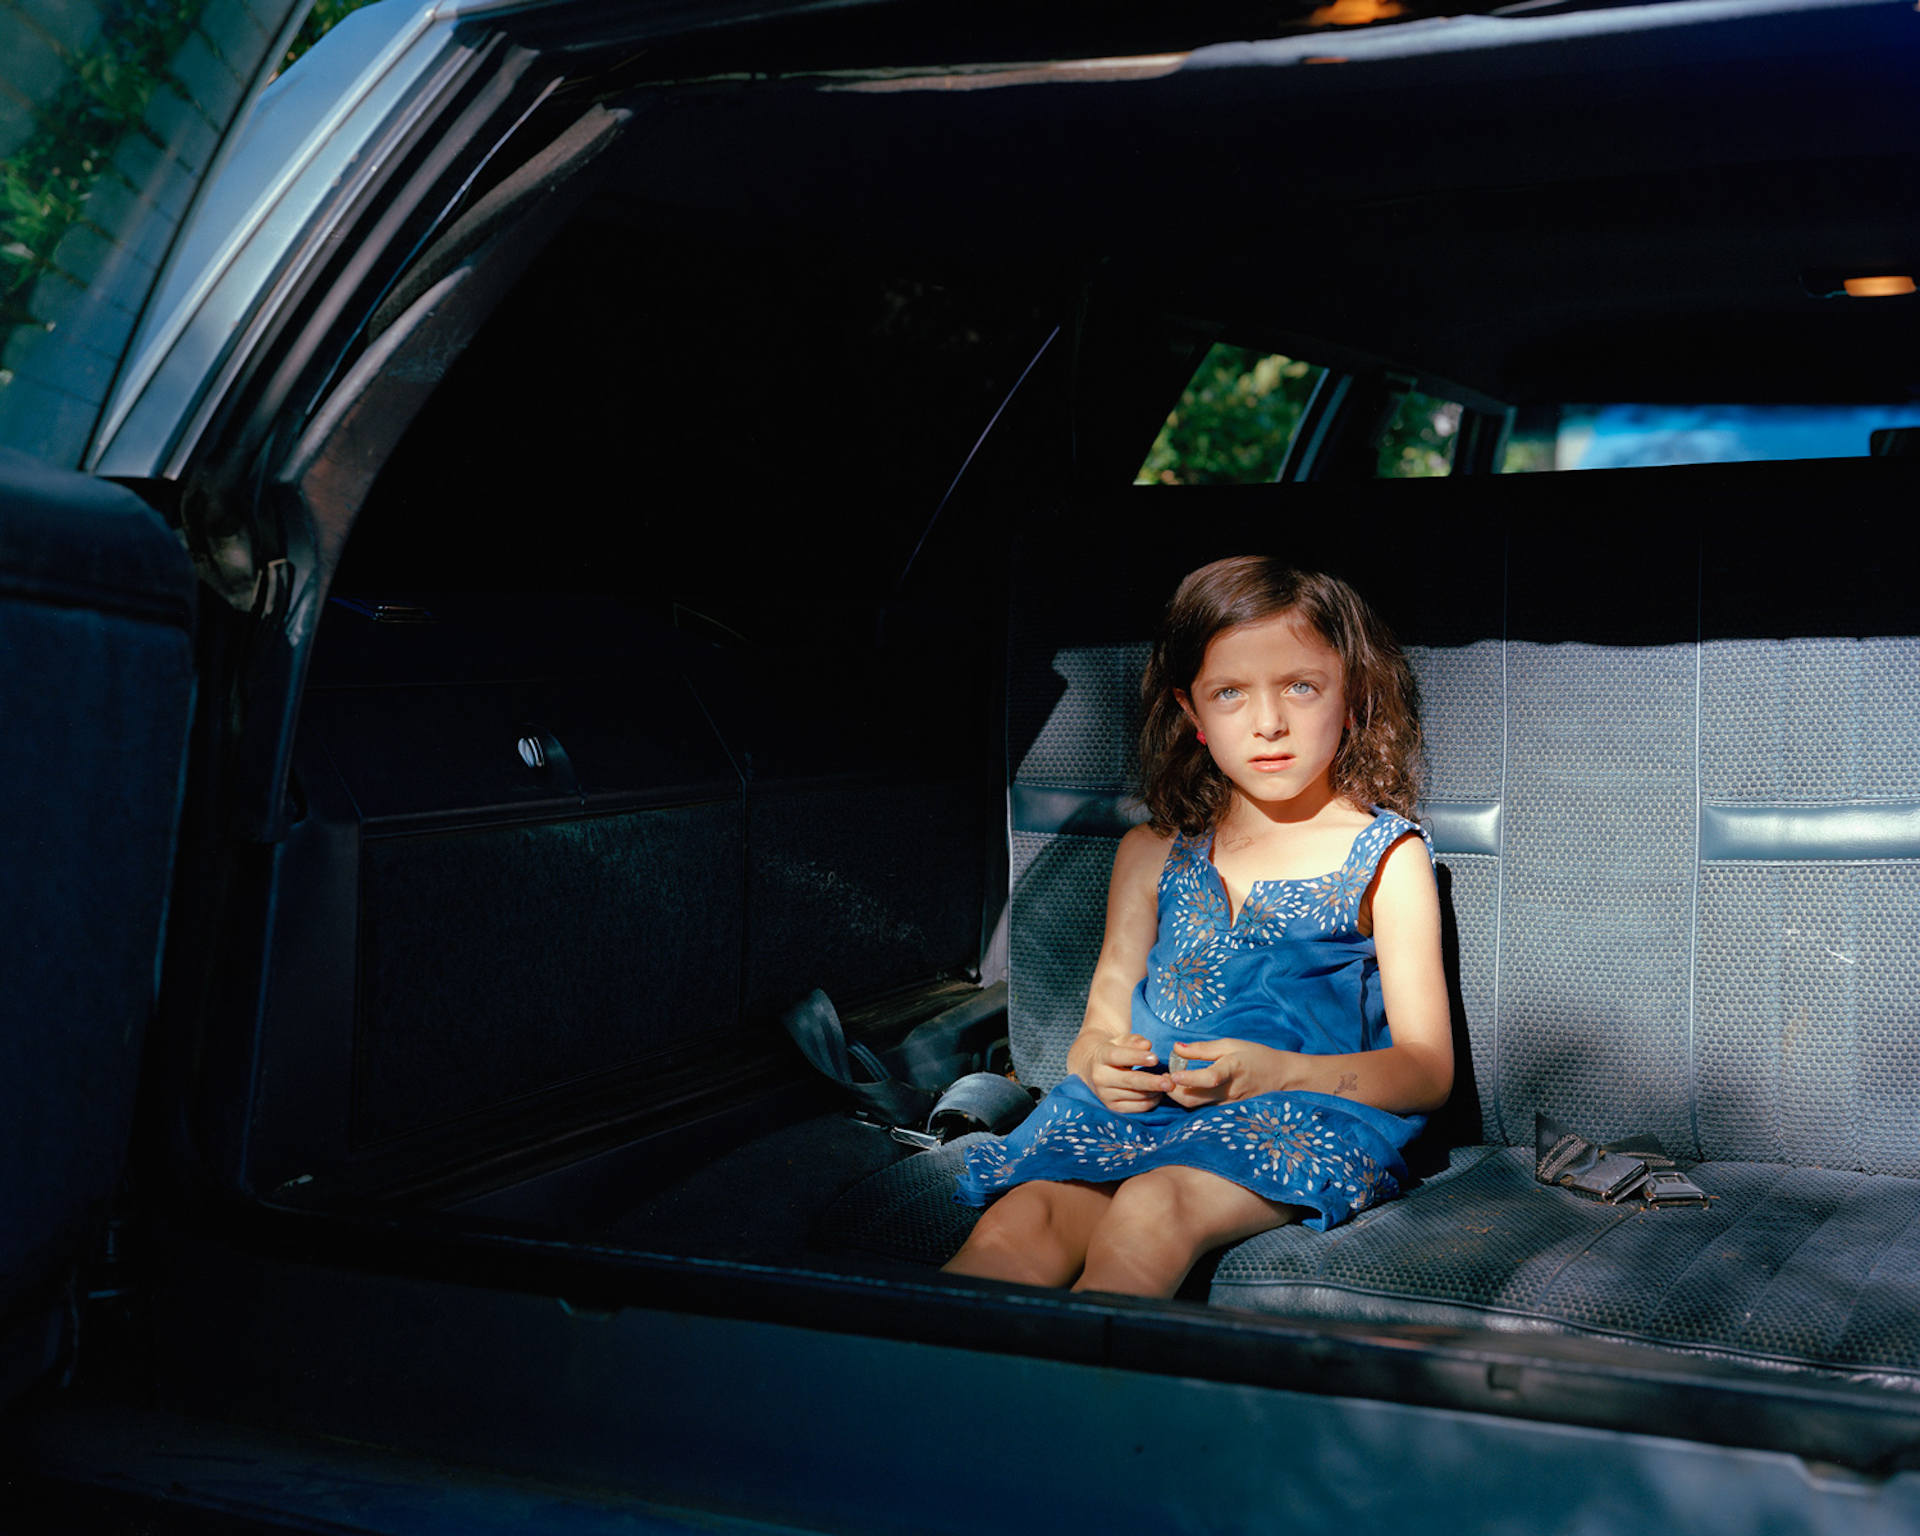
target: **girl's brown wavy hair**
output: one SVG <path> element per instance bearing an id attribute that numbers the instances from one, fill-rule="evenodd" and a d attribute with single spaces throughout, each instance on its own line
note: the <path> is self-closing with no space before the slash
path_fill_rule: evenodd
<path id="1" fill-rule="evenodd" d="M 1188 574 L 1170 600 L 1142 681 L 1144 720 L 1141 738 L 1142 794 L 1155 831 L 1198 836 L 1215 827 L 1231 801 L 1231 784 L 1217 768 L 1176 699 L 1176 690 L 1189 693 L 1212 640 L 1226 630 L 1289 614 L 1304 620 L 1343 661 L 1345 699 L 1355 725 L 1344 733 L 1329 772 L 1334 791 L 1361 808 L 1377 807 L 1414 817 L 1423 751 L 1416 683 L 1410 667 L 1390 631 L 1351 587 L 1331 575 L 1295 570 L 1270 557 L 1244 556 L 1217 561 Z"/>

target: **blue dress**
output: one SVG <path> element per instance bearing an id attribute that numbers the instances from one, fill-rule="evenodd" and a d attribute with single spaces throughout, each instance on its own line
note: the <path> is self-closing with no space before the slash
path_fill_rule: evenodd
<path id="1" fill-rule="evenodd" d="M 1236 1037 L 1285 1050 L 1321 1055 L 1354 1053 L 1390 1045 L 1373 938 L 1358 931 L 1359 905 L 1386 850 L 1419 827 L 1392 812 L 1381 812 L 1357 836 L 1341 869 L 1312 879 L 1257 881 L 1230 923 L 1224 884 L 1210 860 L 1211 837 L 1175 837 L 1158 884 L 1158 937 L 1132 1001 L 1132 1032 L 1146 1037 L 1163 1065 L 1179 1042 Z M 1276 1092 L 1190 1110 L 1165 1099 L 1147 1112 L 1123 1114 L 1110 1110 L 1078 1076 L 1068 1076 L 1008 1136 L 969 1148 L 955 1198 L 982 1206 L 1013 1185 L 1031 1180 L 1115 1181 L 1169 1163 L 1206 1169 L 1278 1202 L 1312 1208 L 1305 1225 L 1321 1231 L 1398 1192 L 1407 1173 L 1400 1152 L 1425 1125 L 1424 1115 L 1395 1115 L 1347 1098 L 1306 1091 Z"/>

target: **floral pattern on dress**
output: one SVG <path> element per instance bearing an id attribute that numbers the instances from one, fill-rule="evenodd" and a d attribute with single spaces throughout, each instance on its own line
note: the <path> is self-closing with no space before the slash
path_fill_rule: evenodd
<path id="1" fill-rule="evenodd" d="M 1275 1093 L 1168 1115 L 1158 1109 L 1139 1116 L 1114 1113 L 1074 1079 L 1072 1089 L 1057 1086 L 1011 1136 L 969 1146 L 956 1198 L 982 1205 L 1016 1184 L 1034 1179 L 1074 1179 L 1112 1183 L 1161 1166 L 1189 1166 L 1215 1173 L 1278 1201 L 1307 1206 L 1320 1213 L 1307 1221 L 1322 1229 L 1399 1192 L 1392 1149 L 1401 1143 L 1362 1128 L 1365 1114 L 1348 1114 L 1317 1096 Z M 1258 965 L 1248 954 L 1292 941 L 1351 943 L 1355 964 L 1364 946 L 1357 931 L 1357 910 L 1384 851 L 1415 827 L 1395 814 L 1383 812 L 1357 836 L 1339 871 L 1305 880 L 1256 881 L 1237 914 L 1229 914 L 1224 886 L 1211 861 L 1209 837 L 1175 837 L 1159 877 L 1159 931 L 1146 982 L 1146 998 L 1154 1013 L 1183 1032 L 1227 1004 L 1230 966 Z"/>
<path id="2" fill-rule="evenodd" d="M 1300 905 L 1302 914 L 1312 920 L 1321 932 L 1341 931 L 1357 922 L 1359 905 L 1371 881 L 1373 870 L 1371 862 L 1357 867 L 1351 862 L 1333 873 L 1303 881 Z"/>
<path id="3" fill-rule="evenodd" d="M 1225 1001 L 1223 974 L 1226 957 L 1226 945 L 1216 942 L 1203 947 L 1176 954 L 1158 969 L 1153 980 L 1154 999 L 1161 1016 L 1176 1024 L 1190 1024 L 1216 1011 Z"/>
<path id="4" fill-rule="evenodd" d="M 1281 1094 L 1268 1094 L 1217 1106 L 1204 1115 L 1195 1114 L 1168 1143 L 1203 1138 L 1221 1141 L 1247 1159 L 1253 1172 L 1304 1194 L 1332 1189 L 1347 1195 L 1353 1210 L 1398 1192 L 1398 1184 L 1375 1159 L 1328 1124 L 1323 1110 Z"/>
<path id="5" fill-rule="evenodd" d="M 1228 919 L 1225 899 L 1219 891 L 1208 886 L 1203 886 L 1185 894 L 1170 915 L 1175 941 L 1184 948 L 1198 948 L 1210 946 L 1228 931 Z"/>
<path id="6" fill-rule="evenodd" d="M 1305 880 L 1263 880 L 1254 883 L 1238 915 L 1229 920 L 1223 884 L 1211 863 L 1209 837 L 1175 836 L 1158 882 L 1164 910 L 1161 928 L 1170 941 L 1172 956 L 1158 962 L 1150 979 L 1149 994 L 1160 1016 L 1179 1027 L 1194 1024 L 1224 1004 L 1223 971 L 1228 955 L 1279 943 L 1295 920 L 1311 924 L 1320 934 L 1344 933 L 1356 926 L 1359 908 L 1382 851 L 1414 826 L 1395 814 L 1383 812 L 1357 836 L 1341 869 Z"/>
<path id="7" fill-rule="evenodd" d="M 1235 923 L 1232 934 L 1236 947 L 1242 949 L 1272 945 L 1283 937 L 1289 920 L 1298 913 L 1299 904 L 1282 882 L 1259 882 L 1251 889 Z"/>
<path id="8" fill-rule="evenodd" d="M 1171 891 L 1191 892 L 1212 889 L 1211 871 L 1207 838 L 1190 838 L 1183 834 L 1177 834 L 1170 848 L 1160 876 L 1158 891 L 1163 898 Z"/>
<path id="9" fill-rule="evenodd" d="M 1066 1156 L 1089 1182 L 1113 1182 L 1161 1165 L 1193 1166 L 1242 1182 L 1285 1204 L 1291 1196 L 1339 1218 L 1398 1194 L 1399 1184 L 1377 1159 L 1330 1127 L 1322 1110 L 1281 1093 L 1197 1109 L 1163 1137 L 1152 1136 L 1125 1115 L 1093 1115 L 1084 1107 L 1059 1108 L 1033 1130 L 1018 1153 L 1009 1157 L 1004 1140 L 984 1141 L 966 1150 L 965 1172 L 985 1190 L 1004 1189 L 1027 1178 L 1023 1165 L 1045 1152 Z M 1071 1176 L 1060 1168 L 1042 1177 Z"/>

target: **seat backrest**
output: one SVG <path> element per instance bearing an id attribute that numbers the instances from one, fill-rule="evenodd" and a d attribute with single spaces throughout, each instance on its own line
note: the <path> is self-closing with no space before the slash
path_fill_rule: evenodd
<path id="1" fill-rule="evenodd" d="M 1423 811 L 1439 851 L 1462 1064 L 1450 1135 L 1512 1144 L 1531 1140 L 1536 1109 L 1602 1138 L 1648 1131 L 1687 1154 L 1920 1172 L 1920 1083 L 1913 1026 L 1920 1009 L 1920 744 L 1920 606 L 1871 563 L 1920 485 L 1903 461 L 1850 460 L 1359 486 L 1135 491 L 1059 519 L 1017 552 L 1010 645 L 1011 1029 L 1022 1078 L 1043 1086 L 1059 1079 L 1097 952 L 1113 843 L 1128 823 L 1139 670 L 1158 610 L 1183 572 L 1220 555 L 1261 550 L 1344 576 L 1373 601 L 1407 646 L 1421 684 L 1430 758 Z M 1827 506 L 1819 542 L 1804 533 L 1807 506 Z"/>
<path id="2" fill-rule="evenodd" d="M 115 1190 L 126 1154 L 136 1079 L 156 985 L 193 688 L 194 576 L 185 549 L 134 494 L 0 449 L 0 644 L 10 748 L 0 769 L 0 1146 L 0 1403 L 48 1364 L 49 1317 L 66 1315 L 59 1292 Z"/>

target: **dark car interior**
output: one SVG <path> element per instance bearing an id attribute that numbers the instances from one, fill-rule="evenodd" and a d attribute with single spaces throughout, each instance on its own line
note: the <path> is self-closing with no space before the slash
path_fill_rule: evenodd
<path id="1" fill-rule="evenodd" d="M 445 374 L 370 481 L 311 640 L 278 815 L 285 834 L 195 854 L 249 759 L 210 760 L 209 678 L 247 677 L 243 630 L 202 597 L 201 695 L 163 997 L 117 1219 L 143 1235 L 93 1308 L 97 1391 L 338 1435 L 389 1421 L 332 1385 L 295 1399 L 250 1353 L 282 1335 L 276 1297 L 309 1321 L 289 1358 L 378 1349 L 359 1283 L 564 1295 L 570 1319 L 637 1304 L 940 1343 L 1676 1434 L 1890 1471 L 1920 1453 L 1920 1036 L 1920 628 L 1907 563 L 1920 470 L 1904 455 L 1539 474 L 1494 474 L 1513 414 L 1578 401 L 1832 404 L 1913 399 L 1920 298 L 1827 298 L 1822 274 L 1913 270 L 1920 225 L 1898 198 L 1920 148 L 1891 118 L 1920 20 L 1886 6 L 1838 13 L 1814 41 L 1787 16 L 1723 28 L 1436 51 L 1345 69 L 1205 50 L 1160 78 L 963 91 L 796 74 L 758 83 L 593 53 L 536 120 L 551 129 L 610 101 L 633 114 L 618 145 Z M 1370 598 L 1410 652 L 1420 683 L 1458 1065 L 1453 1097 L 1411 1154 L 1415 1187 L 1329 1234 L 1283 1228 L 1210 1257 L 1174 1304 L 1093 1314 L 1081 1303 L 937 1277 L 975 1216 L 950 1198 L 959 1145 L 900 1136 L 807 1064 L 781 1019 L 817 989 L 892 1074 L 929 1092 L 983 1070 L 1041 1092 L 1060 1080 L 1098 947 L 1113 844 L 1136 816 L 1137 679 L 1160 607 L 1186 570 L 1249 550 L 1341 574 Z M 1226 488 L 1131 483 L 1172 403 L 1216 340 L 1309 359 L 1328 370 L 1279 481 Z M 1536 1112 L 1600 1141 L 1650 1133 L 1711 1198 L 1700 1210 L 1597 1204 L 1533 1180 Z M 1382 423 L 1411 388 L 1463 404 L 1463 445 L 1445 477 L 1376 479 Z M 1448 1372 L 1494 1333 L 1531 1363 Z"/>
<path id="2" fill-rule="evenodd" d="M 236 1186 L 303 1206 L 372 1198 L 656 1251 L 808 1264 L 944 1260 L 972 1218 L 949 1198 L 954 1152 L 911 1153 L 810 1077 L 777 1020 L 816 987 L 870 1043 L 935 1089 L 1004 1046 L 1022 1084 L 1057 1082 L 1098 947 L 1107 868 L 1134 775 L 1135 683 L 1158 605 L 1186 569 L 1233 550 L 1271 547 L 1370 592 L 1418 660 L 1432 744 L 1428 800 L 1454 935 L 1462 1084 L 1426 1147 L 1423 1191 L 1329 1236 L 1289 1230 L 1240 1246 L 1189 1294 L 1282 1313 L 1466 1324 L 1513 1319 L 1895 1380 L 1914 1367 L 1893 1249 L 1908 1222 L 1894 1089 L 1897 977 L 1851 952 L 1896 908 L 1905 833 L 1903 596 L 1830 555 L 1897 541 L 1913 478 L 1898 459 L 1377 483 L 1328 458 L 1317 483 L 1165 491 L 1125 483 L 1208 336 L 1291 336 L 1314 324 L 1393 363 L 1436 356 L 1472 402 L 1603 398 L 1628 387 L 1673 398 L 1888 395 L 1910 312 L 1832 314 L 1755 222 L 1816 194 L 1826 241 L 1849 197 L 1870 208 L 1885 168 L 1822 165 L 1818 187 L 1782 188 L 1778 160 L 1721 173 L 1704 208 L 1666 168 L 1489 195 L 1469 186 L 1396 198 L 1393 218 L 1423 252 L 1511 234 L 1499 275 L 1429 260 L 1378 300 L 1366 205 L 1341 207 L 1335 248 L 1291 236 L 1256 271 L 1244 236 L 1191 285 L 1233 307 L 1182 315 L 1129 303 L 1139 271 L 1069 291 L 950 254 L 930 265 L 846 240 L 786 241 L 697 208 L 702 192 L 645 131 L 476 337 L 381 473 L 346 549 L 314 651 L 292 787 L 302 806 L 277 867 L 278 924 L 246 1098 L 218 1096 Z M 1642 1132 L 1712 1171 L 1713 1209 L 1637 1216 L 1529 1188 L 1536 1109 L 1604 1140 Z M 1660 306 L 1678 305 L 1675 274 L 1738 249 L 1724 297 L 1657 339 L 1637 279 L 1584 270 L 1563 251 L 1580 231 L 1639 219 L 1661 239 Z M 1765 722 L 1819 694 L 1803 765 L 1773 759 Z M 1045 439 L 1064 417 L 1111 433 L 1064 477 Z M 828 96 L 776 109 L 819 135 L 846 131 L 847 102 Z M 942 479 L 1013 393 L 961 497 Z M 717 105 L 693 100 L 661 131 L 715 137 Z M 792 166 L 760 165 L 751 206 L 776 204 Z M 1807 1290 L 1841 1287 L 1832 1318 L 1803 1334 Z M 1817 550 L 1793 534 L 1794 509 L 1829 504 Z M 1774 382 L 1729 337 L 1763 323 Z M 731 101 L 724 126 L 758 151 L 768 132 Z M 1547 285 L 1578 295 L 1539 341 Z M 1314 249 L 1320 290 L 1285 264 Z M 1308 170 L 1294 197 L 1332 195 Z"/>

